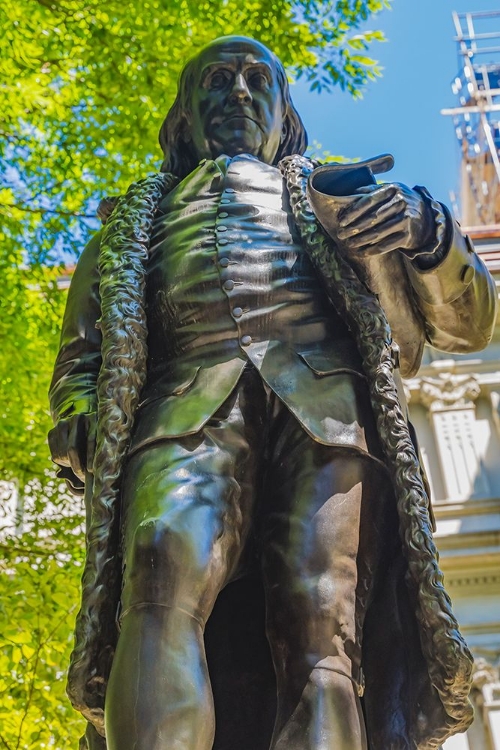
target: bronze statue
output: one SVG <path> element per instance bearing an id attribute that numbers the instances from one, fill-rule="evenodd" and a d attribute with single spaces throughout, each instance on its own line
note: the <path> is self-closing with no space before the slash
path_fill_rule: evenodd
<path id="1" fill-rule="evenodd" d="M 126 196 L 103 206 L 104 229 L 84 249 L 71 285 L 51 393 L 55 426 L 49 438 L 53 456 L 75 488 L 84 482 L 88 516 L 87 563 L 69 682 L 69 697 L 89 721 L 88 746 L 120 750 L 431 750 L 472 721 L 468 692 L 472 659 L 459 633 L 439 571 L 432 539 L 429 503 L 404 408 L 398 367 L 406 376 L 417 370 L 425 340 L 443 350 L 465 352 L 486 346 L 494 323 L 496 293 L 486 269 L 447 211 L 422 188 L 375 184 L 372 173 L 387 171 L 393 162 L 388 156 L 349 166 L 319 166 L 304 157 L 307 135 L 291 101 L 283 65 L 265 46 L 248 38 L 224 37 L 207 46 L 183 68 L 177 98 L 159 133 L 165 158 L 161 172 L 131 186 Z"/>

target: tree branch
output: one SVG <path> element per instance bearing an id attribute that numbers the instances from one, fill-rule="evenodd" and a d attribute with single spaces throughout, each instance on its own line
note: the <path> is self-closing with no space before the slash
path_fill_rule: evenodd
<path id="1" fill-rule="evenodd" d="M 2 207 L 9 208 L 13 208 L 25 212 L 42 214 L 47 213 L 55 215 L 70 216 L 81 218 L 88 218 L 93 219 L 97 218 L 95 214 L 89 214 L 66 211 L 50 209 L 39 207 L 30 207 L 18 204 L 5 203 Z"/>
<path id="2" fill-rule="evenodd" d="M 0 550 L 4 550 L 7 552 L 14 552 L 22 556 L 31 557 L 29 556 L 42 557 L 53 557 L 59 553 L 59 550 L 54 548 L 54 551 L 46 550 L 41 550 L 36 548 L 32 549 L 25 548 L 21 546 L 12 546 L 4 544 L 0 544 Z"/>
<path id="3" fill-rule="evenodd" d="M 54 635 L 57 630 L 67 617 L 71 616 L 78 606 L 75 603 L 68 611 L 64 612 L 63 616 L 58 620 L 54 628 L 49 632 L 44 641 L 41 642 L 41 647 L 46 646 Z"/>
<path id="4" fill-rule="evenodd" d="M 55 14 L 58 12 L 64 15 L 68 16 L 70 12 L 69 10 L 61 6 L 60 2 L 56 2 L 55 0 L 34 0 L 41 6 Z"/>
<path id="5" fill-rule="evenodd" d="M 0 130 L 0 136 L 9 140 L 21 141 L 26 140 L 24 136 L 20 136 L 3 130 Z M 0 734 L 0 738 L 1 740 L 1 736 Z"/>
<path id="6" fill-rule="evenodd" d="M 26 703 L 25 710 L 20 722 L 17 742 L 15 750 L 18 750 L 21 742 L 23 726 L 28 715 L 33 695 L 36 677 L 36 673 L 38 666 L 42 644 L 40 641 L 38 647 L 36 650 L 35 658 L 32 673 L 32 678 L 31 680 Z M 40 624 L 38 619 L 38 633 Z"/>

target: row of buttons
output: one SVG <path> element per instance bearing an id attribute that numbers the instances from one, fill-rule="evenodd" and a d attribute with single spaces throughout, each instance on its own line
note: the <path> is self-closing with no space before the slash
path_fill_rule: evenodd
<path id="1" fill-rule="evenodd" d="M 240 337 L 240 344 L 245 347 L 250 345 L 252 342 L 252 338 L 248 333 Z M 234 289 L 235 283 L 233 279 L 228 279 L 222 284 L 224 291 L 231 291 Z M 238 306 L 232 309 L 232 314 L 234 318 L 239 319 L 243 314 L 243 309 Z M 221 257 L 219 260 L 220 267 L 225 268 L 229 267 L 230 261 L 228 257 Z M 227 231 L 228 227 L 222 224 L 218 224 L 216 227 L 217 233 L 223 233 Z M 220 201 L 220 205 L 227 205 L 231 203 L 231 199 L 227 198 L 223 195 Z M 218 244 L 223 245 L 228 244 L 229 240 L 224 237 L 218 237 Z M 222 211 L 218 213 L 218 219 L 223 219 L 229 216 L 228 212 Z M 236 191 L 231 188 L 226 188 L 224 192 L 227 193 L 235 193 Z"/>

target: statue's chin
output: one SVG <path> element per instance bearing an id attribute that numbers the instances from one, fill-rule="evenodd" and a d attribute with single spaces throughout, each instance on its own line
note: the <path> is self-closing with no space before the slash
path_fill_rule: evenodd
<path id="1" fill-rule="evenodd" d="M 243 145 L 233 145 L 230 147 L 225 149 L 223 152 L 224 153 L 231 157 L 236 156 L 240 154 L 248 154 L 260 158 L 260 149 L 253 149 Z"/>
<path id="2" fill-rule="evenodd" d="M 220 127 L 214 135 L 205 142 L 208 147 L 211 158 L 215 159 L 223 154 L 232 157 L 242 154 L 247 154 L 253 156 L 266 163 L 272 164 L 276 151 L 269 139 L 265 139 L 262 131 L 255 123 L 248 119 L 234 118 L 236 122 L 241 123 L 241 127 L 235 128 L 232 120 L 233 127 L 229 128 L 227 123 Z"/>
<path id="3" fill-rule="evenodd" d="M 212 152 L 218 155 L 223 153 L 229 156 L 235 156 L 243 153 L 255 156 L 260 157 L 264 146 L 262 139 L 262 132 L 255 122 L 247 118 L 232 118 L 228 123 L 224 123 L 219 129 L 217 133 L 217 138 L 212 148 Z"/>

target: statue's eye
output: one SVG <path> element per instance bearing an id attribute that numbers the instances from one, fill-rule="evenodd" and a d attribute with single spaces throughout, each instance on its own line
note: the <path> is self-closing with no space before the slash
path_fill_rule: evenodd
<path id="1" fill-rule="evenodd" d="M 220 89 L 224 87 L 227 83 L 229 79 L 228 73 L 224 71 L 216 71 L 211 75 L 209 85 L 210 89 Z"/>
<path id="2" fill-rule="evenodd" d="M 256 90 L 265 90 L 269 86 L 269 82 L 267 77 L 264 73 L 260 72 L 256 72 L 251 75 L 249 79 L 249 83 L 252 88 Z"/>

